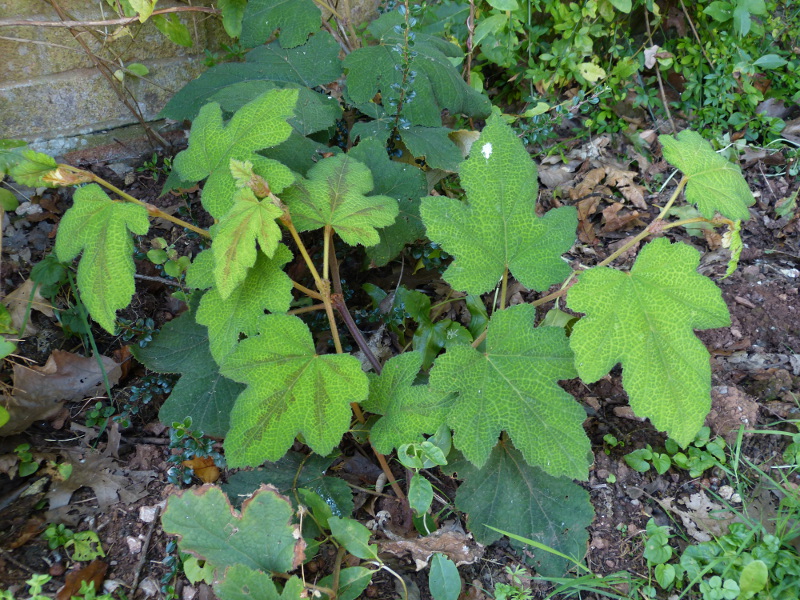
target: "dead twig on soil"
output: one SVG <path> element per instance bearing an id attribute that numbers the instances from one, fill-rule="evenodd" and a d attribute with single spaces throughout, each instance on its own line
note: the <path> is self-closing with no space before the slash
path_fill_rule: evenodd
<path id="1" fill-rule="evenodd" d="M 131 588 L 131 593 L 135 594 L 140 579 L 141 573 L 146 562 L 150 544 L 155 530 L 158 523 L 158 518 L 160 514 L 161 508 L 157 505 L 154 512 L 153 520 L 150 525 L 148 532 L 142 546 L 141 556 L 136 568 Z"/>
<path id="2" fill-rule="evenodd" d="M 670 110 L 668 101 L 665 92 L 662 78 L 659 66 L 657 59 L 654 65 L 660 92 L 662 103 L 672 128 L 671 134 L 677 133 L 677 129 Z M 652 33 L 649 18 L 645 18 L 645 22 L 647 31 L 648 38 L 652 41 Z"/>

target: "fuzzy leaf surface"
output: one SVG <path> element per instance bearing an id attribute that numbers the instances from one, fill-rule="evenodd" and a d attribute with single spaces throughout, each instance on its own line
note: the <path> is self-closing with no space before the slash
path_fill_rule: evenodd
<path id="1" fill-rule="evenodd" d="M 684 243 L 672 244 L 664 237 L 645 245 L 629 273 L 605 267 L 596 267 L 583 272 L 568 294 L 568 308 L 586 315 L 574 325 L 570 341 L 579 375 L 584 382 L 591 383 L 603 377 L 617 362 L 623 366 L 623 385 L 630 398 L 631 407 L 638 416 L 649 418 L 653 424 L 683 446 L 691 442 L 701 426 L 710 408 L 711 375 L 709 353 L 691 330 L 730 326 L 730 317 L 720 291 L 712 281 L 696 272 L 701 254 Z"/>
<path id="2" fill-rule="evenodd" d="M 292 299 L 292 281 L 283 270 L 283 266 L 292 259 L 291 251 L 281 243 L 271 259 L 262 254 L 257 257 L 255 264 L 247 273 L 246 278 L 227 298 L 223 298 L 217 288 L 213 288 L 206 293 L 201 300 L 197 314 L 197 322 L 207 326 L 211 354 L 219 364 L 234 349 L 241 333 L 249 337 L 257 334 L 259 322 L 264 315 L 265 310 L 275 313 L 283 313 L 289 310 Z"/>
<path id="3" fill-rule="evenodd" d="M 58 187 L 51 181 L 47 181 L 42 178 L 55 170 L 57 166 L 56 162 L 53 158 L 46 154 L 36 152 L 32 150 L 23 150 L 16 155 L 15 161 L 8 164 L 9 169 L 9 173 L 17 182 L 30 187 L 38 187 L 42 186 L 51 187 Z M 10 152 L 10 156 L 14 155 Z"/>
<path id="4" fill-rule="evenodd" d="M 658 140 L 662 143 L 664 159 L 682 171 L 688 181 L 686 185 L 686 200 L 695 205 L 703 216 L 710 219 L 716 211 L 732 220 L 746 220 L 750 218 L 748 207 L 755 203 L 755 199 L 738 166 L 734 164 L 713 150 L 709 143 L 696 132 L 689 130 L 683 130 L 675 137 L 668 135 L 660 135 Z"/>
<path id="5" fill-rule="evenodd" d="M 380 240 L 377 228 L 392 225 L 398 213 L 398 202 L 392 197 L 379 195 L 365 196 L 374 188 L 372 173 L 368 167 L 348 155 L 339 155 L 322 160 L 308 171 L 308 179 L 301 181 L 283 192 L 282 199 L 289 207 L 293 222 L 299 231 L 309 231 L 330 225 L 346 244 L 370 246 L 378 244 Z"/>
<path id="6" fill-rule="evenodd" d="M 447 473 L 455 472 L 462 481 L 455 498 L 456 507 L 468 514 L 468 527 L 480 544 L 488 545 L 500 539 L 501 534 L 489 529 L 487 525 L 542 543 L 578 560 L 585 554 L 588 537 L 587 527 L 592 523 L 594 513 L 588 493 L 580 486 L 565 478 L 552 477 L 538 468 L 527 464 L 519 451 L 507 442 L 501 442 L 492 451 L 485 465 L 479 468 L 464 459 L 452 461 L 444 468 Z M 568 562 L 557 556 L 511 540 L 512 547 L 533 552 L 536 571 L 546 576 L 563 577 Z"/>
<path id="7" fill-rule="evenodd" d="M 229 415 L 237 397 L 245 387 L 222 376 L 210 352 L 207 328 L 195 321 L 201 294 L 195 293 L 190 299 L 189 310 L 173 320 L 165 324 L 147 347 L 132 346 L 132 352 L 136 359 L 151 370 L 160 373 L 176 373 L 182 375 L 159 411 L 159 419 L 166 424 L 184 420 L 188 416 L 192 416 L 192 427 L 214 437 L 223 437 L 229 429 Z"/>
<path id="8" fill-rule="evenodd" d="M 191 553 L 215 566 L 219 573 L 238 564 L 254 570 L 281 572 L 287 572 L 298 566 L 298 559 L 302 561 L 305 542 L 294 537 L 295 528 L 292 524 L 293 510 L 290 502 L 271 488 L 263 486 L 244 502 L 240 513 L 233 508 L 224 492 L 218 486 L 204 485 L 199 488 L 186 490 L 170 496 L 161 522 L 165 532 L 181 536 L 179 544 L 182 551 Z"/>
<path id="9" fill-rule="evenodd" d="M 201 198 L 203 205 L 210 214 L 218 219 L 230 210 L 234 203 L 235 183 L 230 171 L 230 160 L 251 161 L 257 173 L 259 161 L 262 163 L 269 160 L 255 155 L 255 151 L 277 145 L 288 138 L 292 129 L 286 121 L 292 116 L 297 97 L 297 90 L 273 90 L 257 98 L 237 111 L 227 124 L 223 123 L 221 107 L 215 103 L 206 104 L 192 124 L 188 148 L 176 156 L 174 165 L 183 180 L 195 182 L 208 178 L 203 189 Z M 289 182 L 294 178 L 288 168 L 272 165 L 273 177 L 286 177 Z"/>
<path id="10" fill-rule="evenodd" d="M 259 322 L 259 335 L 241 341 L 233 352 L 226 357 L 221 367 L 222 374 L 249 386 L 238 398 L 231 415 L 231 428 L 225 441 L 226 457 L 230 466 L 257 466 L 266 460 L 275 461 L 282 457 L 292 444 L 299 432 L 315 453 L 327 455 L 349 428 L 351 414 L 350 403 L 362 401 L 367 395 L 368 383 L 357 359 L 349 355 L 316 355 L 310 330 L 298 317 L 285 315 L 267 315 Z"/>
<path id="11" fill-rule="evenodd" d="M 303 581 L 294 575 L 286 581 L 283 590 L 279 593 L 269 574 L 251 569 L 238 563 L 226 570 L 222 581 L 214 583 L 214 593 L 222 600 L 303 600 Z"/>
<path id="12" fill-rule="evenodd" d="M 84 303 L 93 319 L 107 331 L 113 334 L 116 328 L 116 311 L 128 306 L 135 290 L 134 276 L 135 268 L 132 256 L 134 249 L 131 233 L 143 235 L 149 230 L 148 210 L 142 206 L 129 203 L 112 201 L 98 184 L 90 184 L 75 191 L 73 205 L 65 214 L 60 223 L 55 247 L 56 255 L 61 262 L 68 262 L 83 252 L 78 268 L 77 283 Z"/>
<path id="13" fill-rule="evenodd" d="M 363 404 L 364 409 L 375 414 L 384 415 L 372 426 L 370 438 L 377 451 L 383 454 L 387 454 L 406 443 L 421 442 L 423 433 L 434 434 L 443 423 L 455 404 L 452 394 L 437 392 L 427 385 L 412 385 L 422 365 L 422 354 L 418 352 L 406 352 L 389 360 L 385 365 L 381 375 L 367 374 L 370 384 L 369 397 Z"/>
<path id="14" fill-rule="evenodd" d="M 276 30 L 280 29 L 278 41 L 283 48 L 293 48 L 304 44 L 310 34 L 319 30 L 321 22 L 321 11 L 312 0 L 250 0 L 245 9 L 242 27 L 241 44 L 246 48 L 252 48 L 266 42 Z"/>
<path id="15" fill-rule="evenodd" d="M 235 504 L 243 497 L 250 494 L 262 484 L 271 484 L 282 494 L 292 499 L 296 498 L 298 489 L 310 489 L 326 501 L 333 516 L 349 517 L 354 510 L 353 493 L 343 479 L 325 474 L 336 458 L 301 454 L 297 452 L 289 452 L 279 460 L 250 471 L 240 471 L 230 476 L 223 489 Z"/>
<path id="16" fill-rule="evenodd" d="M 376 266 L 384 266 L 399 254 L 405 245 L 423 237 L 426 233 L 419 214 L 420 198 L 426 194 L 427 190 L 425 175 L 421 170 L 408 164 L 390 160 L 381 141 L 373 138 L 362 140 L 358 145 L 350 150 L 349 155 L 366 165 L 372 173 L 375 193 L 391 197 L 398 201 L 399 212 L 393 224 L 379 230 L 380 241 L 376 245 L 366 248 L 367 255 Z"/>
<path id="17" fill-rule="evenodd" d="M 534 214 L 538 188 L 535 164 L 514 132 L 497 116 L 493 116 L 471 149 L 470 157 L 461 164 L 460 179 L 467 196 L 467 202 L 440 196 L 423 198 L 420 212 L 430 239 L 456 258 L 442 276 L 453 288 L 473 294 L 482 294 L 495 288 L 506 268 L 526 287 L 540 291 L 565 278 L 571 269 L 560 257 L 574 242 L 578 215 L 572 206 L 553 209 L 540 219 Z"/>
<path id="18" fill-rule="evenodd" d="M 412 50 L 417 54 L 410 57 L 408 70 L 415 72 L 413 83 L 405 82 L 405 88 L 415 96 L 412 101 L 406 101 L 402 108 L 402 116 L 412 124 L 429 127 L 441 127 L 441 111 L 447 109 L 454 114 L 461 113 L 480 118 L 488 116 L 490 109 L 489 100 L 467 85 L 449 59 L 463 56 L 458 47 L 441 39 L 422 33 L 416 33 L 416 40 Z M 348 71 L 347 92 L 354 103 L 367 103 L 380 92 L 384 107 L 396 106 L 400 100 L 399 86 L 403 86 L 403 55 L 396 46 L 404 44 L 402 33 L 398 34 L 394 28 L 405 20 L 397 11 L 385 14 L 371 24 L 367 29 L 378 41 L 377 45 L 357 49 L 344 59 L 344 66 Z"/>
<path id="19" fill-rule="evenodd" d="M 534 327 L 536 307 L 528 305 L 518 305 L 494 314 L 489 322 L 485 352 L 480 352 L 470 346 L 454 346 L 438 358 L 430 374 L 430 386 L 437 391 L 458 394 L 447 420 L 455 432 L 453 442 L 469 461 L 479 467 L 486 463 L 501 431 L 506 431 L 529 464 L 538 466 L 552 475 L 586 480 L 590 461 L 590 444 L 582 426 L 586 413 L 576 401 L 558 385 L 557 381 L 575 378 L 574 359 L 563 329 L 554 327 Z"/>
<path id="20" fill-rule="evenodd" d="M 214 271 L 216 288 L 222 299 L 227 299 L 234 290 L 247 276 L 248 270 L 255 264 L 258 252 L 257 243 L 261 250 L 267 257 L 272 258 L 278 246 L 282 233 L 275 220 L 283 215 L 283 210 L 267 198 L 259 200 L 250 189 L 238 189 L 234 194 L 232 207 L 220 220 L 213 231 L 213 239 Z"/>
<path id="21" fill-rule="evenodd" d="M 282 48 L 278 41 L 254 49 L 246 54 L 245 63 L 225 63 L 211 67 L 176 93 L 162 110 L 159 116 L 179 120 L 194 120 L 201 108 L 216 94 L 230 86 L 244 82 L 256 82 L 261 81 L 274 82 L 278 85 L 291 83 L 310 88 L 329 83 L 339 78 L 342 73 L 342 66 L 338 56 L 340 49 L 336 41 L 327 33 L 321 32 L 316 34 L 304 45 L 293 49 Z"/>

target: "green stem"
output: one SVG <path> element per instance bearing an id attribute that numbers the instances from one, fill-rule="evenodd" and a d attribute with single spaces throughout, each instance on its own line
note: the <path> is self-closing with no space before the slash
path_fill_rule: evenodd
<path id="1" fill-rule="evenodd" d="M 503 273 L 501 285 L 500 310 L 504 310 L 506 305 L 506 301 L 508 278 L 508 268 L 506 267 Z"/>

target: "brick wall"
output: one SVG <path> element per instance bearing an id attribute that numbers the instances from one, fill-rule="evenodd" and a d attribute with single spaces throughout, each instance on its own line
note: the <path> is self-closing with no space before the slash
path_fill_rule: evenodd
<path id="1" fill-rule="evenodd" d="M 137 121 L 68 30 L 62 27 L 0 26 L 0 137 L 39 141 L 68 137 L 131 124 Z M 126 83 L 145 119 L 152 119 L 175 92 L 205 69 L 203 62 L 205 48 L 217 48 L 228 39 L 217 18 L 201 13 L 180 13 L 181 21 L 189 27 L 194 43 L 193 47 L 185 48 L 172 43 L 149 22 L 131 24 L 129 32 L 110 39 L 117 27 L 97 27 L 79 34 L 97 55 L 111 61 L 112 71 L 131 62 L 143 63 L 151 72 L 143 79 L 127 77 Z M 0 22 L 11 20 L 60 21 L 58 14 L 47 0 L 0 0 Z M 118 18 L 103 0 L 57 0 L 59 6 L 76 20 L 105 20 Z M 187 4 L 162 0 L 157 5 L 158 9 Z M 195 1 L 194 6 L 210 5 L 210 1 Z"/>

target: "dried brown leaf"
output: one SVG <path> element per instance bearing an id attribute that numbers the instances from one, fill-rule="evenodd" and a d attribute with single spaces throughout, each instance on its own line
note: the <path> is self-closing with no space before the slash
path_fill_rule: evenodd
<path id="1" fill-rule="evenodd" d="M 39 292 L 38 286 L 31 298 L 35 283 L 30 278 L 24 282 L 16 289 L 10 293 L 2 300 L 3 304 L 7 307 L 11 316 L 12 326 L 18 331 L 20 330 L 27 314 L 27 320 L 24 335 L 27 336 L 35 334 L 38 330 L 31 321 L 29 311 L 29 305 L 31 310 L 36 310 L 44 314 L 49 317 L 54 317 L 53 307 Z"/>

